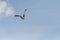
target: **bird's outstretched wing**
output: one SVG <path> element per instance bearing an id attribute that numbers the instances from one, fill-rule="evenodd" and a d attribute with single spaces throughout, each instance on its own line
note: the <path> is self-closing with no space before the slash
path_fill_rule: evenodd
<path id="1" fill-rule="evenodd" d="M 25 9 L 24 11 L 24 15 L 26 13 L 27 9 Z"/>
<path id="2" fill-rule="evenodd" d="M 20 15 L 15 15 L 15 17 L 20 17 Z"/>
<path id="3" fill-rule="evenodd" d="M 24 10 L 27 11 L 27 9 Z"/>

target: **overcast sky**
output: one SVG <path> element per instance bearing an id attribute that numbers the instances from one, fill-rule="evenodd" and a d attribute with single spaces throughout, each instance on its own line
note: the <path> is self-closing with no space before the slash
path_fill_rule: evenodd
<path id="1" fill-rule="evenodd" d="M 0 40 L 60 40 L 60 0 L 0 0 Z M 24 13 L 24 9 L 27 8 L 26 16 L 25 20 L 21 20 L 20 18 L 15 18 L 14 15 L 17 14 L 22 15 Z"/>

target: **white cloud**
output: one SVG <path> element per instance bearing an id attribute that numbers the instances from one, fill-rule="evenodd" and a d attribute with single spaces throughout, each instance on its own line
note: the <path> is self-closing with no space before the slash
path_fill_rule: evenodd
<path id="1" fill-rule="evenodd" d="M 14 14 L 14 11 L 12 7 L 5 1 L 0 1 L 0 15 L 9 16 L 10 16 Z"/>
<path id="2" fill-rule="evenodd" d="M 8 16 L 13 15 L 14 12 L 13 9 L 14 8 L 8 7 L 6 11 L 6 14 L 4 15 Z"/>

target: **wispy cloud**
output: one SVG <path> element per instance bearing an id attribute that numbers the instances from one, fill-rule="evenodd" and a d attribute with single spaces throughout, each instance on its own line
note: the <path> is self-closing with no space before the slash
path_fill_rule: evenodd
<path id="1" fill-rule="evenodd" d="M 14 13 L 14 9 L 5 1 L 0 1 L 0 15 L 9 16 L 13 15 Z"/>

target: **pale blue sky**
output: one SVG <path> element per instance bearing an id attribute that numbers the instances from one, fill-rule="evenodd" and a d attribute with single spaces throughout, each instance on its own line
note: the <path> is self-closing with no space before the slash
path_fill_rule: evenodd
<path id="1" fill-rule="evenodd" d="M 60 40 L 60 0 L 8 0 L 7 2 L 14 8 L 15 12 L 14 16 L 16 14 L 21 14 L 19 15 L 23 14 L 25 8 L 27 8 L 28 9 L 26 13 L 26 19 L 25 20 L 21 20 L 18 18 L 13 17 L 15 16 L 5 18 L 1 18 L 0 21 L 0 40 Z M 18 11 L 20 12 L 17 12 Z"/>

